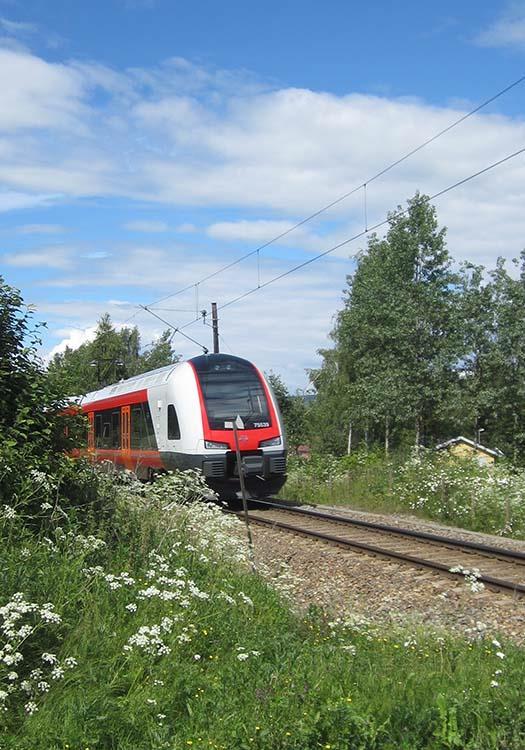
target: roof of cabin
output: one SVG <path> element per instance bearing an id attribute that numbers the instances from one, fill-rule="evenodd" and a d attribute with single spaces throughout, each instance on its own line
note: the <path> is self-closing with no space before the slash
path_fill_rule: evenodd
<path id="1" fill-rule="evenodd" d="M 435 449 L 438 450 L 445 449 L 453 445 L 461 443 L 465 444 L 476 450 L 478 450 L 494 457 L 502 457 L 505 455 L 498 449 L 492 449 L 485 446 L 472 440 L 462 436 L 458 436 L 442 443 L 436 446 Z"/>

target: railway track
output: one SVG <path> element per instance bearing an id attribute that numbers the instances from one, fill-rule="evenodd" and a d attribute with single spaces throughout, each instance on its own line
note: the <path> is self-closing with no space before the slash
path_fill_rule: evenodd
<path id="1" fill-rule="evenodd" d="M 502 591 L 517 597 L 525 596 L 525 553 L 468 541 L 459 540 L 445 536 L 361 520 L 324 512 L 294 507 L 275 502 L 257 501 L 257 507 L 248 511 L 251 522 L 311 538 L 344 548 L 430 570 L 456 578 L 464 579 L 468 572 L 479 571 L 475 576 L 477 580 L 492 590 Z"/>

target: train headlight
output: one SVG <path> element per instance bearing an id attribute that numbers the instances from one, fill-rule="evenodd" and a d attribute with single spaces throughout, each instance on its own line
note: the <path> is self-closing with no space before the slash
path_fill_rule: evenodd
<path id="1" fill-rule="evenodd" d="M 208 449 L 229 449 L 230 446 L 227 443 L 211 441 L 205 441 L 205 448 Z"/>
<path id="2" fill-rule="evenodd" d="M 260 442 L 259 445 L 260 448 L 265 447 L 276 446 L 281 445 L 281 438 L 279 437 L 276 437 L 266 440 Z"/>

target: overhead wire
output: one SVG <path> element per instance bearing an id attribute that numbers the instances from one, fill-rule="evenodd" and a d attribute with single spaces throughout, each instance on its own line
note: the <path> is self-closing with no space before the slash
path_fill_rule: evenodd
<path id="1" fill-rule="evenodd" d="M 183 332 L 180 327 L 176 327 L 154 312 L 145 306 L 141 306 L 142 308 L 153 316 L 173 329 L 174 332 L 173 335 L 177 332 L 193 343 L 202 348 L 205 354 L 209 352 L 208 348 L 188 335 Z M 173 337 L 173 336 L 170 339 L 170 342 Z"/>
<path id="2" fill-rule="evenodd" d="M 405 154 L 350 190 L 259 246 L 202 278 L 174 292 L 164 296 L 142 307 L 146 309 L 185 292 L 209 280 L 226 271 L 271 245 L 348 198 L 362 189 L 366 192 L 367 186 L 393 169 L 481 110 L 511 90 L 525 81 L 525 75 L 523 75 L 490 97 L 462 116 L 415 147 Z M 258 269 L 259 287 L 264 287 L 260 283 L 260 272 Z"/>
<path id="3" fill-rule="evenodd" d="M 405 208 L 391 214 L 385 219 L 372 226 L 367 228 L 309 259 L 278 275 L 258 286 L 253 288 L 218 307 L 219 310 L 227 307 L 293 273 L 334 252 L 344 246 L 384 226 L 390 222 L 392 218 L 397 218 L 402 216 L 408 212 L 410 208 Z M 525 153 L 525 147 L 524 147 L 476 172 L 460 180 L 430 196 L 424 198 L 425 203 L 436 199 L 485 173 L 518 156 Z"/>
<path id="4" fill-rule="evenodd" d="M 409 208 L 405 208 L 389 214 L 386 218 L 325 250 L 280 274 L 230 300 L 222 305 L 218 306 L 218 310 L 222 310 L 263 289 L 345 246 L 388 224 L 393 219 L 398 218 L 408 213 Z M 424 202 L 429 202 L 435 200 L 457 188 L 509 161 L 525 153 L 525 147 L 516 151 L 459 180 L 431 195 L 424 198 Z M 147 306 L 140 307 L 173 329 L 174 333 L 179 333 L 208 353 L 208 349 L 200 343 L 183 332 L 183 330 L 201 320 L 203 317 L 197 317 L 179 326 L 175 326 L 157 314 Z"/>

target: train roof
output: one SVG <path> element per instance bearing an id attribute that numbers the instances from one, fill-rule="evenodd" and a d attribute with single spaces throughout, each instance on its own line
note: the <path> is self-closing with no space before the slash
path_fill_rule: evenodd
<path id="1" fill-rule="evenodd" d="M 149 388 L 153 386 L 166 383 L 173 371 L 183 363 L 175 363 L 161 368 L 137 375 L 114 384 L 109 385 L 99 390 L 88 393 L 79 399 L 79 403 L 83 405 L 116 396 L 134 392 Z"/>
<path id="2" fill-rule="evenodd" d="M 84 396 L 73 400 L 80 405 L 84 405 L 121 395 L 135 392 L 166 383 L 174 371 L 185 362 L 180 362 L 143 373 L 107 386 L 99 390 L 88 393 Z M 230 354 L 213 354 L 209 353 L 192 358 L 186 361 L 193 364 L 199 372 L 205 371 L 216 365 L 236 364 L 238 366 L 254 366 L 248 361 Z"/>

